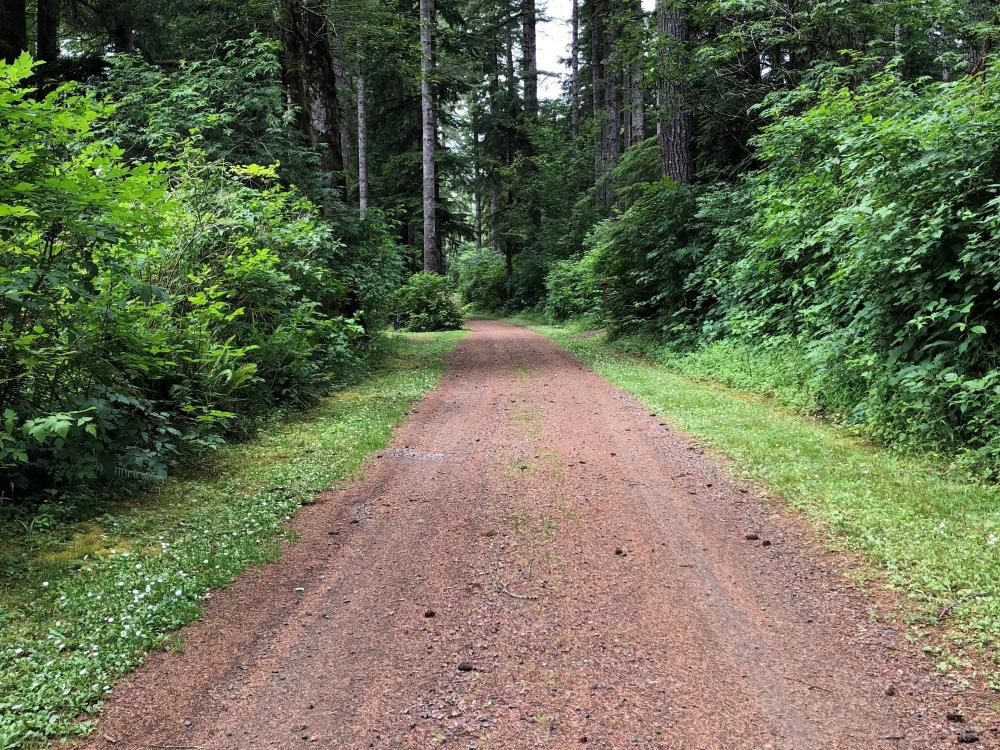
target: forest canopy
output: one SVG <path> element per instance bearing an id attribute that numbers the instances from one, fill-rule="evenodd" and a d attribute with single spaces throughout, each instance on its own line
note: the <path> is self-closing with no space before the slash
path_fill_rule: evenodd
<path id="1" fill-rule="evenodd" d="M 1000 385 L 998 373 L 998 89 L 993 5 L 975 0 L 659 1 L 653 10 L 633 0 L 573 0 L 564 71 L 539 71 L 537 26 L 546 11 L 532 0 L 196 2 L 192 0 L 6 0 L 0 26 L 0 498 L 15 514 L 72 505 L 91 492 L 131 491 L 225 441 L 249 435 L 277 410 L 304 407 L 366 370 L 390 321 L 420 329 L 460 325 L 454 292 L 471 311 L 584 318 L 646 354 L 680 357 L 700 372 L 752 390 L 794 392 L 796 404 L 889 442 L 921 445 L 992 477 L 1000 461 Z M 561 94 L 540 99 L 539 76 L 559 74 Z"/>

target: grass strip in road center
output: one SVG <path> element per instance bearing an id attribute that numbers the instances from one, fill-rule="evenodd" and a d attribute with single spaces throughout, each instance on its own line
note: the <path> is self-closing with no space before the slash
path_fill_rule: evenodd
<path id="1" fill-rule="evenodd" d="M 376 374 L 359 385 L 335 393 L 309 412 L 277 427 L 264 438 L 223 449 L 208 467 L 189 477 L 170 480 L 156 492 L 113 507 L 89 521 L 46 530 L 0 528 L 0 749 L 24 748 L 87 731 L 89 724 L 76 720 L 94 711 L 115 680 L 136 667 L 151 648 L 182 646 L 179 636 L 169 633 L 196 618 L 211 589 L 227 585 L 248 566 L 276 558 L 287 535 L 287 522 L 300 506 L 339 481 L 355 477 L 366 456 L 385 445 L 414 402 L 437 383 L 444 369 L 443 355 L 455 345 L 463 332 L 397 335 L 392 356 Z"/>
<path id="2" fill-rule="evenodd" d="M 960 649 L 984 653 L 995 662 L 1000 638 L 1000 488 L 944 472 L 929 460 L 899 455 L 851 436 L 846 430 L 794 412 L 766 398 L 680 375 L 662 365 L 630 356 L 599 335 L 568 326 L 531 325 L 536 330 L 579 358 L 616 386 L 636 396 L 642 403 L 727 458 L 736 472 L 778 493 L 842 546 L 857 551 L 885 571 L 887 582 L 917 603 L 913 627 L 946 625 L 947 638 L 925 647 L 937 656 L 939 669 L 945 671 L 957 666 Z M 1000 666 L 987 677 L 1000 687 Z"/>

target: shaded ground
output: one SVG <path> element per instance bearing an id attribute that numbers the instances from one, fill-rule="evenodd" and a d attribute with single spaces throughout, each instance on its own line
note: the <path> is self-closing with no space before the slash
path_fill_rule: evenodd
<path id="1" fill-rule="evenodd" d="M 116 690 L 88 747 L 290 748 L 608 748 L 706 749 L 937 748 L 975 740 L 979 747 L 1000 747 L 995 715 L 982 708 L 988 697 L 969 692 L 957 696 L 949 679 L 928 676 L 928 665 L 891 625 L 869 613 L 877 603 L 851 588 L 801 523 L 731 481 L 686 440 L 538 334 L 498 322 L 479 321 L 451 357 L 451 371 L 372 465 L 364 481 L 303 511 L 295 522 L 302 539 L 277 563 L 251 573 L 213 599 L 202 621 L 188 630 L 183 654 L 159 654 Z"/>

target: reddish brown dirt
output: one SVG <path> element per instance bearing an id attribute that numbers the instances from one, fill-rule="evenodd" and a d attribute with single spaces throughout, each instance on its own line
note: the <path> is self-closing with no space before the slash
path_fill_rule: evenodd
<path id="1" fill-rule="evenodd" d="M 1000 747 L 997 725 L 979 693 L 954 694 L 951 680 L 930 676 L 930 667 L 887 621 L 868 615 L 876 602 L 853 588 L 839 572 L 840 560 L 820 549 L 805 524 L 733 481 L 683 437 L 542 337 L 515 326 L 476 320 L 472 333 L 453 354 L 447 378 L 416 409 L 391 446 L 374 459 L 365 480 L 302 511 L 295 524 L 302 537 L 278 562 L 248 574 L 212 599 L 202 620 L 187 630 L 184 653 L 158 654 L 115 690 L 88 748 L 477 748 L 807 749 L 955 748 L 961 732 L 978 747 Z"/>

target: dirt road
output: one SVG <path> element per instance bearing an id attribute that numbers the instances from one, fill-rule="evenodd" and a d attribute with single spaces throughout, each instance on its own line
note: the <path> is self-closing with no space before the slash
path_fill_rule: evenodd
<path id="1" fill-rule="evenodd" d="M 503 749 L 576 747 L 739 750 L 902 749 L 1000 746 L 995 719 L 953 692 L 891 625 L 868 616 L 875 602 L 852 588 L 837 571 L 838 559 L 822 551 L 804 524 L 730 479 L 685 438 L 536 333 L 496 322 L 478 321 L 451 358 L 451 371 L 370 467 L 365 480 L 304 510 L 295 523 L 302 537 L 277 563 L 251 573 L 211 600 L 203 620 L 188 630 L 184 653 L 159 654 L 116 690 L 90 743 L 92 748 L 420 748 Z"/>

